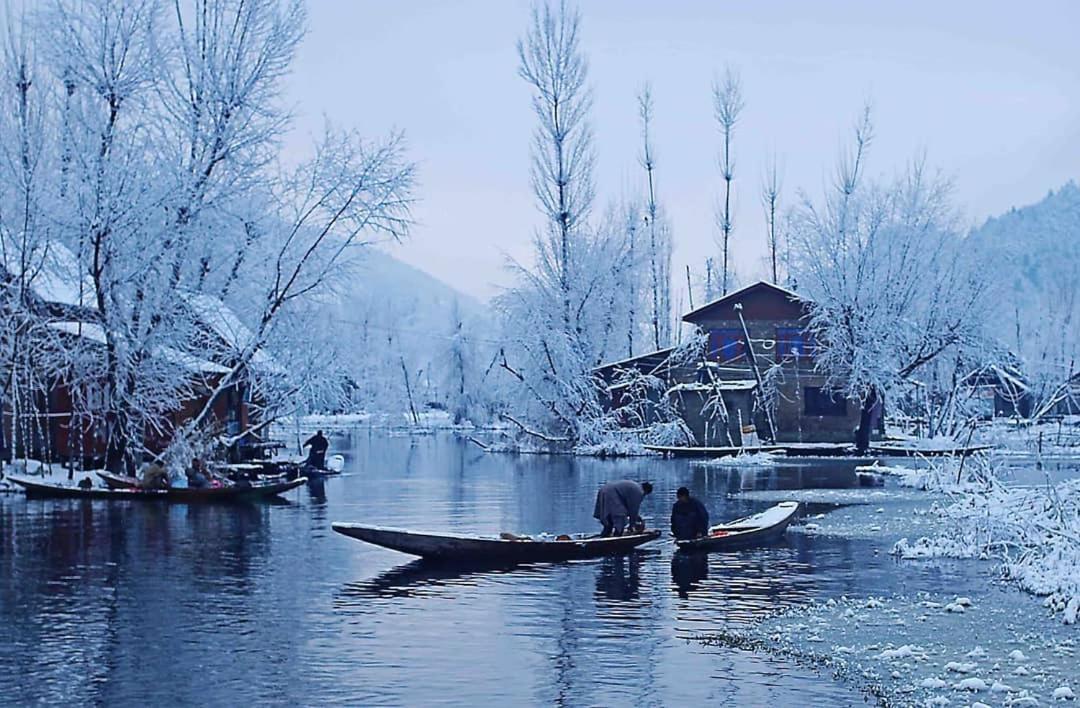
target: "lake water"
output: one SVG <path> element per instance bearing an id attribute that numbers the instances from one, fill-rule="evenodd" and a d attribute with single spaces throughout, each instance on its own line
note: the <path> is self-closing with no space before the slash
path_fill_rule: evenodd
<path id="1" fill-rule="evenodd" d="M 0 702 L 118 705 L 327 705 L 473 705 L 497 700 L 508 705 L 860 705 L 865 699 L 852 687 L 785 660 L 694 641 L 720 628 L 737 628 L 787 606 L 832 596 L 945 591 L 972 580 L 972 563 L 900 570 L 887 552 L 894 538 L 842 539 L 794 533 L 777 546 L 683 561 L 661 542 L 627 557 L 482 572 L 431 569 L 402 555 L 356 542 L 329 530 L 336 520 L 459 532 L 570 532 L 596 529 L 591 513 L 596 489 L 605 479 L 652 479 L 656 489 L 642 510 L 663 529 L 677 487 L 687 485 L 707 503 L 716 521 L 764 509 L 769 501 L 729 495 L 742 489 L 849 484 L 852 466 L 835 463 L 750 470 L 707 468 L 676 460 L 607 460 L 491 455 L 448 435 L 397 437 L 368 430 L 333 438 L 333 451 L 346 454 L 346 475 L 289 493 L 286 503 L 231 506 L 193 506 L 124 502 L 41 501 L 0 494 Z"/>

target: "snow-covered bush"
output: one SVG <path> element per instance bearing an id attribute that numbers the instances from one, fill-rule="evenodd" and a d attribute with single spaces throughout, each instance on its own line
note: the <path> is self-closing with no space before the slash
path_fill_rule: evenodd
<path id="1" fill-rule="evenodd" d="M 948 521 L 949 531 L 936 537 L 925 537 L 910 541 L 905 538 L 894 544 L 893 553 L 902 558 L 953 557 L 972 558 L 977 557 L 994 558 L 1000 561 L 1002 573 L 1026 591 L 1045 597 L 1047 607 L 1061 614 L 1063 621 L 1072 625 L 1080 618 L 1080 479 L 1030 488 L 1007 487 L 992 479 L 987 479 L 981 489 L 970 489 L 956 493 L 952 503 L 938 508 L 939 513 Z"/>

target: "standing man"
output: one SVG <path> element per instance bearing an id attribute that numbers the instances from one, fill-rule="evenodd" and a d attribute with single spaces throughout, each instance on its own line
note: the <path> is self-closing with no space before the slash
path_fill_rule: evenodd
<path id="1" fill-rule="evenodd" d="M 671 517 L 671 531 L 676 540 L 687 540 L 701 537 L 708 534 L 709 526 L 709 515 L 705 506 L 697 499 L 691 496 L 689 490 L 685 487 L 680 487 L 677 491 L 677 499 L 672 508 Z"/>
<path id="2" fill-rule="evenodd" d="M 652 492 L 652 485 L 648 482 L 638 483 L 628 479 L 606 483 L 598 490 L 593 515 L 603 525 L 602 536 L 621 536 L 628 524 L 632 531 L 645 526 L 639 514 L 641 504 L 645 497 Z"/>
<path id="3" fill-rule="evenodd" d="M 325 458 L 329 445 L 327 438 L 323 435 L 323 431 L 320 429 L 304 443 L 303 447 L 311 447 L 305 464 L 316 469 L 325 469 Z"/>

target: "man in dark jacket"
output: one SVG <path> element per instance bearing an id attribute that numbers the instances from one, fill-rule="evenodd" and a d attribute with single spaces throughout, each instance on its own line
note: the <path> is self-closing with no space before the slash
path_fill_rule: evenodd
<path id="1" fill-rule="evenodd" d="M 677 490 L 677 499 L 672 508 L 671 519 L 671 532 L 677 540 L 689 540 L 707 535 L 709 527 L 709 515 L 705 506 L 697 499 L 691 496 L 689 491 L 686 487 L 682 487 Z"/>
<path id="2" fill-rule="evenodd" d="M 322 430 L 318 430 L 315 435 L 311 437 L 304 443 L 304 447 L 311 447 L 305 464 L 316 469 L 325 469 L 325 458 L 329 443 Z"/>
<path id="3" fill-rule="evenodd" d="M 652 485 L 648 482 L 639 483 L 629 480 L 621 480 L 604 484 L 598 491 L 594 508 L 594 517 L 603 524 L 602 536 L 620 536 L 628 525 L 632 531 L 644 527 L 644 523 L 639 514 L 642 501 L 652 490 Z"/>

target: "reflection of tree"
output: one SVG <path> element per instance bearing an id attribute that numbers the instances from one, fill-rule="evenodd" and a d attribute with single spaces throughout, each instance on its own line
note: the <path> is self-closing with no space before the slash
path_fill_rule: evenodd
<path id="1" fill-rule="evenodd" d="M 209 633 L 210 643 L 227 635 L 234 649 L 242 651 L 256 641 L 255 633 L 229 631 L 263 615 L 253 576 L 266 580 L 265 558 L 270 555 L 267 505 L 175 505 L 153 502 L 101 502 L 59 500 L 0 505 L 0 621 L 5 627 L 5 640 L 0 647 L 0 666 L 34 666 L 26 680 L 5 688 L 5 699 L 16 703 L 124 703 L 199 702 L 195 696 L 183 693 L 202 682 L 184 682 L 179 691 L 171 682 L 110 680 L 116 677 L 157 677 L 174 675 L 178 666 L 206 667 L 207 640 L 191 642 L 192 632 Z M 293 659 L 294 646 L 290 643 L 281 645 L 281 662 Z M 228 662 L 211 668 L 231 678 L 236 665 Z"/>

